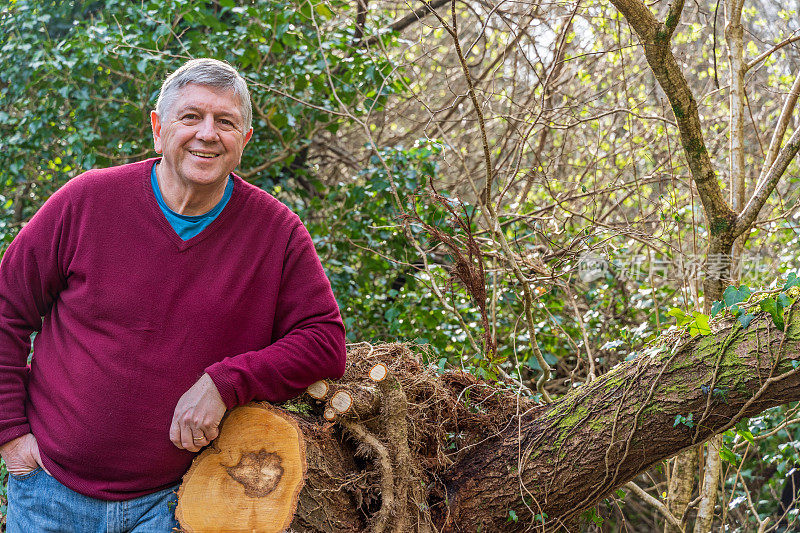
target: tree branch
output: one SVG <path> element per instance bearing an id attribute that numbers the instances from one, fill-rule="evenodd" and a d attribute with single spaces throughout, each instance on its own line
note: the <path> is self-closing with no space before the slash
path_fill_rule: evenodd
<path id="1" fill-rule="evenodd" d="M 680 18 L 684 5 L 684 0 L 674 0 L 674 3 L 670 4 L 667 16 L 664 25 L 667 33 L 665 37 L 665 41 L 671 41 L 671 38 L 680 20 Z"/>
<path id="2" fill-rule="evenodd" d="M 733 236 L 737 237 L 746 231 L 755 221 L 759 212 L 774 188 L 786 170 L 791 161 L 800 149 L 800 128 L 798 128 L 777 155 L 776 159 L 739 216 L 736 220 L 733 229 Z"/>
<path id="3" fill-rule="evenodd" d="M 646 503 L 657 510 L 665 517 L 667 521 L 680 530 L 682 530 L 682 527 L 680 523 L 676 518 L 668 509 L 664 503 L 650 495 L 634 482 L 634 481 L 630 481 L 624 486 L 633 492 Z"/>
<path id="4" fill-rule="evenodd" d="M 434 0 L 430 2 L 423 2 L 423 6 L 413 11 L 390 25 L 389 30 L 393 32 L 395 31 L 400 32 L 415 23 L 418 22 L 437 9 L 447 4 L 451 0 Z M 362 43 L 369 46 L 376 44 L 380 38 L 380 35 L 374 35 Z"/>
<path id="5" fill-rule="evenodd" d="M 774 163 L 790 121 L 800 93 L 800 71 L 798 74 L 790 90 L 781 112 L 766 155 L 764 165 L 759 177 L 758 184 L 762 181 L 767 173 Z"/>
<path id="6" fill-rule="evenodd" d="M 521 450 L 520 476 L 535 506 L 548 515 L 568 521 L 649 467 L 732 427 L 737 421 L 774 406 L 800 399 L 800 367 L 794 368 L 791 361 L 800 359 L 800 313 L 795 303 L 787 311 L 785 332 L 776 329 L 769 316 L 761 312 L 746 329 L 730 317 L 715 325 L 713 334 L 680 340 L 673 339 L 564 396 L 552 404 L 525 415 L 518 428 L 515 423 L 501 435 L 479 446 L 450 468 L 442 478 L 448 489 L 449 512 L 453 523 L 466 523 L 461 518 L 479 513 L 501 527 L 506 522 L 508 506 L 496 510 L 484 499 L 474 498 L 474 491 L 484 479 L 508 471 L 507 461 Z M 492 485 L 498 497 L 519 490 L 516 478 Z"/>
<path id="7" fill-rule="evenodd" d="M 712 235 L 729 234 L 736 215 L 724 199 L 705 143 L 696 102 L 685 78 L 670 48 L 670 39 L 683 4 L 678 0 L 670 7 L 667 23 L 660 24 L 648 7 L 640 0 L 611 0 L 612 4 L 623 14 L 638 36 L 644 46 L 646 58 L 659 84 L 669 99 L 676 119 L 688 165 L 695 183 L 709 223 L 709 230 Z"/>
<path id="8" fill-rule="evenodd" d="M 763 53 L 758 56 L 753 60 L 747 63 L 746 70 L 753 68 L 754 66 L 768 57 L 773 53 L 778 50 L 796 41 L 800 40 L 800 35 L 797 35 L 786 39 L 769 50 Z"/>

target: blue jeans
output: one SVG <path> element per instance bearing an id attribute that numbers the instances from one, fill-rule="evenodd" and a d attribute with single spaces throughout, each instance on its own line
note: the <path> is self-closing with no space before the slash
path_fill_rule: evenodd
<path id="1" fill-rule="evenodd" d="M 20 476 L 9 475 L 7 518 L 7 533 L 129 533 L 167 533 L 180 526 L 174 516 L 178 485 L 155 493 L 124 501 L 106 501 L 92 498 L 75 492 L 61 484 L 41 469 L 37 468 L 31 472 Z"/>

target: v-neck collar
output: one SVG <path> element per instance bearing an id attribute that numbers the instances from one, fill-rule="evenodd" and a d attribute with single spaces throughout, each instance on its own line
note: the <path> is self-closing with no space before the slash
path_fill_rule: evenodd
<path id="1" fill-rule="evenodd" d="M 241 201 L 241 179 L 233 173 L 233 190 L 230 198 L 225 206 L 213 221 L 199 233 L 186 241 L 181 238 L 169 222 L 159 206 L 151 184 L 151 174 L 156 163 L 160 162 L 162 158 L 154 158 L 145 162 L 146 170 L 144 174 L 144 179 L 140 179 L 143 190 L 143 198 L 147 211 L 166 236 L 175 246 L 178 252 L 183 252 L 201 242 L 216 232 L 224 223 L 226 219 L 230 217 L 232 212 L 236 211 L 238 205 Z"/>

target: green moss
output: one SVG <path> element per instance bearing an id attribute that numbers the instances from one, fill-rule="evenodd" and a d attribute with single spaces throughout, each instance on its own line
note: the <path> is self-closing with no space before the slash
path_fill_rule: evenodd
<path id="1" fill-rule="evenodd" d="M 729 221 L 725 219 L 714 219 L 710 226 L 710 231 L 712 235 L 720 234 L 728 232 L 731 226 Z"/>
<path id="2" fill-rule="evenodd" d="M 653 402 L 643 409 L 642 414 L 640 418 L 646 418 L 651 415 L 660 414 L 665 413 L 665 408 L 657 402 Z"/>
<path id="3" fill-rule="evenodd" d="M 606 390 L 616 389 L 624 387 L 625 381 L 622 377 L 613 377 L 615 376 L 607 377 L 604 376 L 603 380 L 601 384 L 602 388 Z"/>
<path id="4" fill-rule="evenodd" d="M 679 383 L 665 388 L 664 393 L 668 394 L 685 395 L 691 392 L 692 387 L 683 383 Z"/>
<path id="5" fill-rule="evenodd" d="M 788 324 L 786 334 L 787 339 L 796 340 L 800 340 L 800 319 L 794 315 L 798 312 L 793 309 L 791 313 L 786 315 L 785 318 Z"/>
<path id="6" fill-rule="evenodd" d="M 563 415 L 557 422 L 557 426 L 566 429 L 570 429 L 576 426 L 587 417 L 589 413 L 587 408 L 585 406 L 581 405 L 570 412 Z"/>
<path id="7" fill-rule="evenodd" d="M 606 421 L 599 417 L 594 419 L 589 422 L 589 427 L 592 431 L 597 432 L 602 432 L 606 425 Z"/>
<path id="8" fill-rule="evenodd" d="M 700 139 L 696 138 L 692 138 L 689 142 L 686 148 L 690 156 L 696 157 L 701 156 L 706 153 L 706 147 Z"/>
<path id="9" fill-rule="evenodd" d="M 302 414 L 312 414 L 312 407 L 307 403 L 301 400 L 294 400 L 283 404 L 282 407 L 288 411 L 294 412 Z"/>
<path id="10" fill-rule="evenodd" d="M 560 418 L 554 423 L 559 430 L 558 436 L 555 440 L 554 444 L 556 448 L 560 448 L 561 446 L 573 429 L 586 419 L 589 413 L 588 409 L 584 406 L 580 405 L 574 408 L 574 404 L 565 407 L 561 414 Z"/>

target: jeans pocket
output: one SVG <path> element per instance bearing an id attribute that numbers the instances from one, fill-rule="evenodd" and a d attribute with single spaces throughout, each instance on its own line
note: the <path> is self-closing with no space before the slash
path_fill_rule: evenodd
<path id="1" fill-rule="evenodd" d="M 30 471 L 23 474 L 16 475 L 18 474 L 9 473 L 10 478 L 12 478 L 17 481 L 22 481 L 28 479 L 32 477 L 40 471 L 42 470 L 41 466 L 37 466 L 37 467 Z"/>

